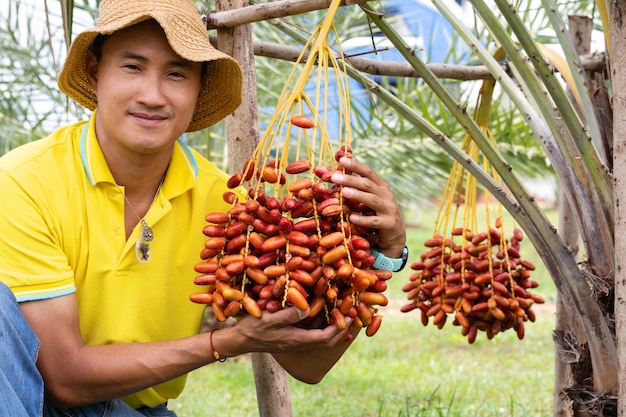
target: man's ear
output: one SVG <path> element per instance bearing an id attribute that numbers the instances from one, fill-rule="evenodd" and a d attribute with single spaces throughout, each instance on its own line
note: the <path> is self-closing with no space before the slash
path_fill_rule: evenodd
<path id="1" fill-rule="evenodd" d="M 200 79 L 200 87 L 198 92 L 197 99 L 201 99 L 200 98 L 204 92 L 205 93 L 204 87 L 205 85 L 205 77 L 207 76 L 206 73 L 202 75 Z"/>
<path id="2" fill-rule="evenodd" d="M 85 65 L 87 77 L 90 86 L 94 93 L 96 92 L 97 85 L 98 65 L 98 61 L 94 53 L 89 49 L 88 49 L 85 56 Z"/>

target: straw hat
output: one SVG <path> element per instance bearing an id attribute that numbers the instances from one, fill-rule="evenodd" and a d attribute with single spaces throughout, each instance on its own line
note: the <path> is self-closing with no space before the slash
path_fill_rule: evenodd
<path id="1" fill-rule="evenodd" d="M 214 124 L 235 110 L 241 102 L 242 71 L 235 59 L 214 48 L 209 41 L 208 34 L 193 0 L 102 0 L 97 26 L 84 31 L 78 35 L 71 45 L 63 67 L 59 75 L 58 82 L 60 90 L 88 109 L 93 110 L 97 107 L 97 99 L 89 85 L 85 68 L 85 60 L 86 52 L 98 34 L 111 34 L 122 29 L 152 18 L 160 24 L 172 49 L 182 58 L 196 62 L 209 62 L 203 88 L 187 131 L 197 131 Z"/>

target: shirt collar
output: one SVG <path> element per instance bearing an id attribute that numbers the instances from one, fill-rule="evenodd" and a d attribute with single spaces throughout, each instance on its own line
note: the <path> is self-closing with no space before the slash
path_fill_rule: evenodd
<path id="1" fill-rule="evenodd" d="M 191 188 L 195 185 L 198 174 L 198 166 L 197 161 L 191 149 L 180 137 L 176 142 L 164 184 L 163 185 L 163 190 L 168 195 L 172 197 L 181 193 Z M 80 150 L 81 158 L 85 172 L 92 186 L 96 186 L 99 182 L 105 182 L 115 184 L 115 181 L 106 162 L 95 133 L 95 120 L 96 110 L 92 115 L 89 122 L 85 123 L 81 131 L 80 142 Z"/>

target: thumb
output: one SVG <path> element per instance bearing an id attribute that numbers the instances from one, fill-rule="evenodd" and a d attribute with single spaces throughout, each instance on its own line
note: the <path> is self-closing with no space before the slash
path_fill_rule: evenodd
<path id="1" fill-rule="evenodd" d="M 309 316 L 310 312 L 310 309 L 308 308 L 305 310 L 301 310 L 293 306 L 287 309 L 288 313 L 286 318 L 289 323 L 296 323 Z"/>
<path id="2" fill-rule="evenodd" d="M 294 306 L 290 306 L 267 315 L 265 313 L 263 316 L 277 325 L 282 326 L 288 326 L 296 323 L 309 316 L 310 311 L 308 308 L 304 311 L 300 310 Z"/>

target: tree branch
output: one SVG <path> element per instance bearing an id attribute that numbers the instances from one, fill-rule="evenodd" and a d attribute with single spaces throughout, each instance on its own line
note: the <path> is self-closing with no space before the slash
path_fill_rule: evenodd
<path id="1" fill-rule="evenodd" d="M 345 60 L 359 71 L 367 74 L 376 75 L 419 78 L 418 74 L 408 62 L 400 61 L 386 61 L 347 55 Z M 470 66 L 466 65 L 437 63 L 429 63 L 428 66 L 437 77 L 443 79 L 452 79 L 462 81 L 489 79 L 493 77 L 485 65 Z M 283 45 L 271 42 L 254 40 L 254 55 L 295 62 L 301 53 L 301 48 L 295 46 Z M 593 53 L 580 57 L 585 70 L 598 71 L 603 69 L 605 64 L 605 53 Z M 211 42 L 215 45 L 217 37 L 210 35 Z M 506 63 L 504 66 L 506 71 Z"/>
<path id="2" fill-rule="evenodd" d="M 300 14 L 316 10 L 327 9 L 331 3 L 331 0 L 281 0 L 270 3 L 263 3 L 232 10 L 208 13 L 202 15 L 203 21 L 205 22 L 207 29 L 230 28 L 237 26 L 271 19 L 278 18 Z M 341 2 L 341 6 L 351 5 L 365 3 L 370 0 L 345 0 Z"/>

